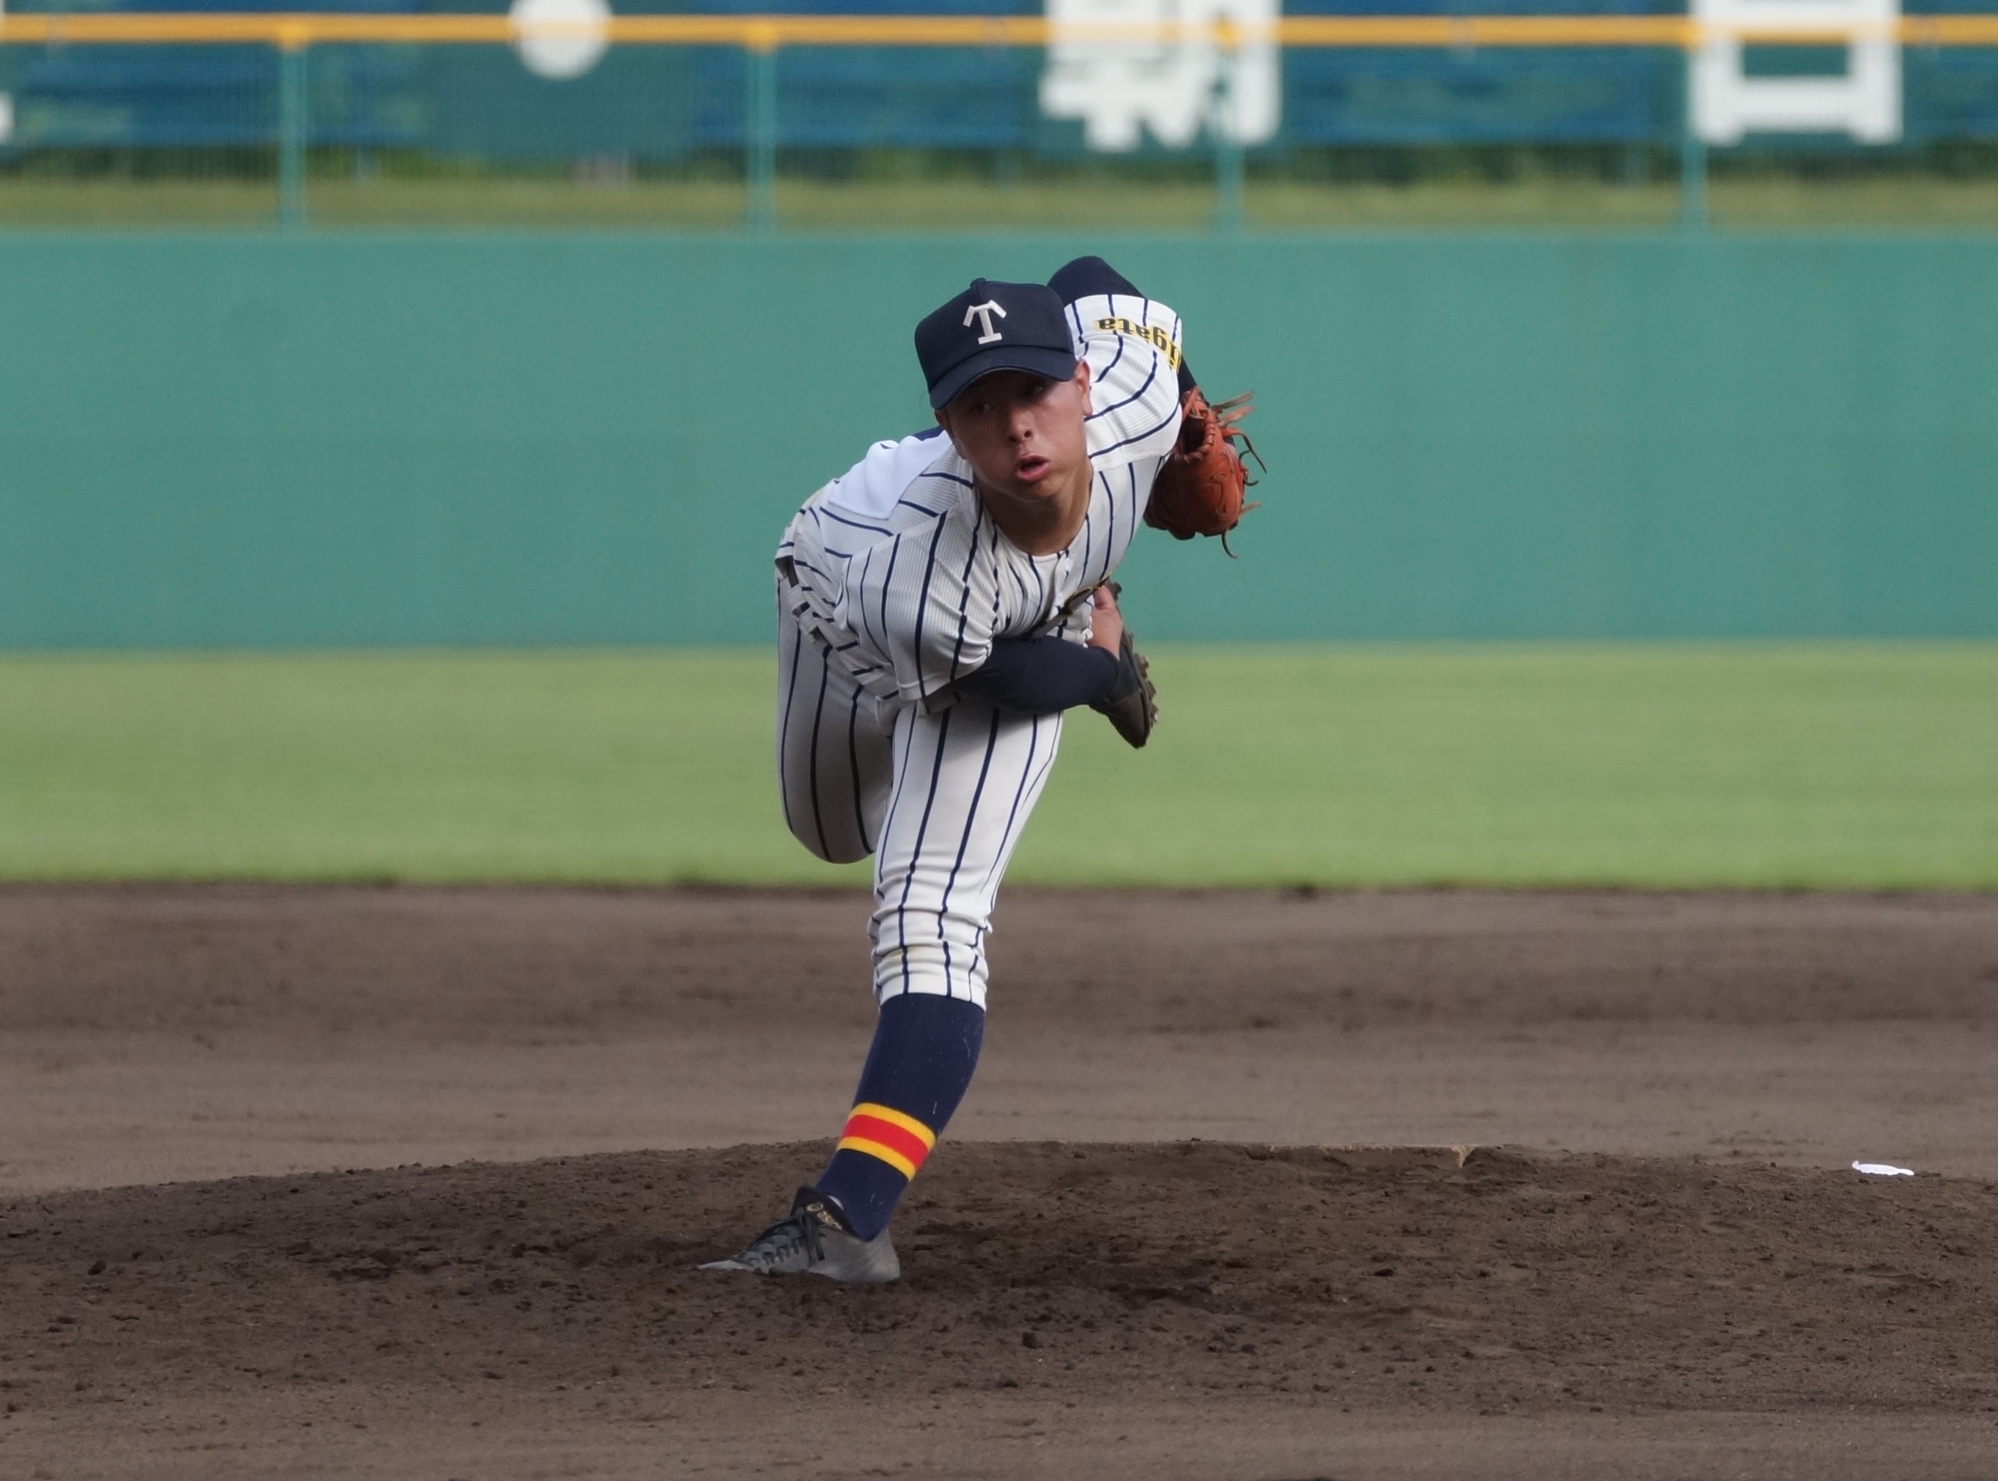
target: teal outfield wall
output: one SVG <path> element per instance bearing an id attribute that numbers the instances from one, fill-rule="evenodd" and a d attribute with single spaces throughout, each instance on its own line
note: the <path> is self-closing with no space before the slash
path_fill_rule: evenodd
<path id="1" fill-rule="evenodd" d="M 768 630 L 768 555 L 787 512 L 876 438 L 915 429 L 927 418 L 907 335 L 917 316 L 974 276 L 1041 277 L 1074 252 L 1098 249 L 1187 318 L 1189 360 L 1212 389 L 1261 393 L 1254 427 L 1273 470 L 1230 563 L 1215 545 L 1143 540 L 1126 571 L 1143 632 L 1161 638 L 1573 638 L 1998 634 L 1998 238 L 1422 237 L 1211 240 L 1030 238 L 751 240 L 623 236 L 0 236 L 0 645 L 42 647 L 762 642 Z"/>

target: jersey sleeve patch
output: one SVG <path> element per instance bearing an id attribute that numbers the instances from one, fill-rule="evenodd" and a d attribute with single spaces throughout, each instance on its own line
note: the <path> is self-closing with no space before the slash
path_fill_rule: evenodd
<path id="1" fill-rule="evenodd" d="M 1154 348 L 1176 375 L 1181 359 L 1180 347 L 1170 331 L 1162 325 L 1147 325 L 1117 315 L 1104 315 L 1089 321 L 1088 332 L 1098 334 L 1114 334 L 1142 340 Z"/>
<path id="2" fill-rule="evenodd" d="M 1127 295 L 1105 294 L 1083 298 L 1070 305 L 1070 325 L 1091 371 L 1091 411 L 1086 422 L 1089 453 L 1099 470 L 1147 460 L 1162 460 L 1170 451 L 1180 423 L 1178 373 L 1183 356 L 1182 324 L 1177 314 L 1163 303 Z"/>

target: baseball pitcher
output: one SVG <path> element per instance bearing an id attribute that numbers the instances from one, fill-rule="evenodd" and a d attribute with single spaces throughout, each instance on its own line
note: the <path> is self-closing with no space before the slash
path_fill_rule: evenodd
<path id="1" fill-rule="evenodd" d="M 980 1053 L 987 995 L 986 941 L 998 884 L 1054 762 L 1066 709 L 1086 705 L 1105 713 L 1130 744 L 1143 746 L 1157 714 L 1146 666 L 1123 626 L 1111 577 L 1142 520 L 1184 537 L 1227 534 L 1244 511 L 1243 402 L 1209 406 L 1186 369 L 1179 318 L 1094 257 L 1065 265 L 1047 285 L 977 280 L 919 323 L 914 340 L 937 425 L 911 437 L 875 444 L 855 466 L 812 496 L 787 528 L 776 555 L 779 664 L 777 766 L 783 808 L 792 833 L 816 856 L 835 863 L 873 857 L 872 971 L 879 1019 L 853 1104 L 831 1159 L 782 1218 L 735 1257 L 703 1267 L 881 1283 L 899 1276 L 889 1219 L 967 1090 Z"/>

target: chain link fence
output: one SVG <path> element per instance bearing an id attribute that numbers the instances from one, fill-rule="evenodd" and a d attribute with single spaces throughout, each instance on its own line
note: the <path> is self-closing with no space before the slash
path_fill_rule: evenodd
<path id="1" fill-rule="evenodd" d="M 1684 13 L 1647 10 L 1648 0 L 1570 0 L 1556 18 L 1485 0 L 1474 8 L 1309 1 L 1278 14 L 1242 0 L 1158 12 L 1143 35 L 1092 24 L 1088 9 L 1000 12 L 986 0 L 767 18 L 743 8 L 607 12 L 599 0 L 520 0 L 513 12 L 431 12 L 403 0 L 376 3 L 294 18 L 238 10 L 9 11 L 0 26 L 0 225 L 575 226 L 769 231 L 1064 227 L 1208 230 L 1533 223 L 1651 226 L 1672 222 L 1998 225 L 1998 18 L 1896 16 L 1892 138 L 1857 138 L 1853 128 L 1759 129 L 1721 147 L 1690 130 L 1689 82 L 1702 38 Z M 1858 40 L 1819 31 L 1747 36 L 1734 67 L 1740 78 L 1831 82 L 1855 74 Z"/>

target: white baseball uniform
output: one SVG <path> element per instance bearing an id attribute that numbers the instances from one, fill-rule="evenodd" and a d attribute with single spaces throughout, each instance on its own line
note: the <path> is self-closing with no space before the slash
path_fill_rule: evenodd
<path id="1" fill-rule="evenodd" d="M 1000 532 L 974 491 L 972 469 L 939 430 L 873 446 L 860 463 L 813 495 L 787 529 L 776 557 L 780 652 L 777 757 L 783 808 L 794 836 L 821 859 L 849 863 L 873 853 L 876 908 L 870 924 L 877 1000 L 920 991 L 985 1002 L 987 968 L 983 948 L 999 881 L 1056 756 L 1063 716 L 1008 714 L 949 687 L 986 661 L 993 638 L 1061 637 L 1082 644 L 1089 634 L 1089 594 L 1116 570 L 1179 428 L 1180 322 L 1168 307 L 1140 297 L 1118 294 L 1083 297 L 1066 309 L 1078 356 L 1091 365 L 1091 408 L 1085 427 L 1093 478 L 1087 517 L 1071 546 L 1055 555 L 1029 556 Z"/>

